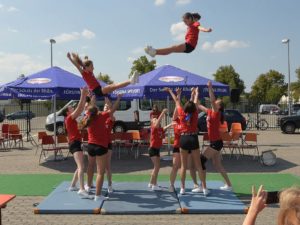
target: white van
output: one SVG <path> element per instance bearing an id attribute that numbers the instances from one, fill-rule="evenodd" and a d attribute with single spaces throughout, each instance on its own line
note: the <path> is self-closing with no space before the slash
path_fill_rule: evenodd
<path id="1" fill-rule="evenodd" d="M 273 112 L 281 110 L 279 109 L 281 108 L 277 105 L 273 104 L 264 104 L 260 105 L 259 109 L 259 113 L 264 114 L 273 114 Z"/>
<path id="2" fill-rule="evenodd" d="M 120 105 L 118 109 L 114 114 L 116 121 L 113 128 L 113 132 L 125 132 L 128 130 L 138 130 L 146 126 L 150 126 L 150 113 L 152 109 L 152 100 L 147 100 L 142 99 L 140 100 L 124 101 L 120 101 Z M 72 100 L 66 104 L 63 108 L 56 112 L 56 121 L 57 133 L 60 134 L 64 133 L 64 117 L 61 115 L 64 109 L 71 105 L 76 106 L 79 102 L 76 100 Z M 46 123 L 45 127 L 47 131 L 54 132 L 54 113 L 48 115 L 46 119 Z M 104 105 L 104 100 L 100 101 L 97 101 L 97 105 L 101 111 Z M 80 119 L 83 117 L 83 113 L 82 116 Z"/>

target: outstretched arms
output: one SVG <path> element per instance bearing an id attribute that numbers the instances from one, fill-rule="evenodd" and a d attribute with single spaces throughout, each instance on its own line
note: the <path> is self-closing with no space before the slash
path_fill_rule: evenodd
<path id="1" fill-rule="evenodd" d="M 178 96 L 175 95 L 171 89 L 166 87 L 166 88 L 163 89 L 168 92 L 169 92 L 175 103 L 176 107 L 181 107 L 181 103 L 179 98 L 178 100 Z"/>
<path id="2" fill-rule="evenodd" d="M 77 55 L 76 57 L 76 54 L 72 53 L 72 56 L 71 53 L 68 52 L 67 55 L 68 58 L 71 62 L 78 70 L 80 73 L 81 75 L 83 71 L 83 70 L 81 66 L 75 58 L 79 56 Z"/>
<path id="3" fill-rule="evenodd" d="M 114 103 L 110 111 L 109 112 L 111 115 L 111 117 L 118 108 L 119 106 L 119 104 L 122 96 L 123 95 L 119 94 L 117 99 Z"/>
<path id="4" fill-rule="evenodd" d="M 198 86 L 195 90 L 195 94 L 194 101 L 196 105 L 199 110 L 204 112 L 206 113 L 208 109 L 204 106 L 200 104 L 199 99 L 199 89 Z"/>
<path id="5" fill-rule="evenodd" d="M 72 113 L 71 115 L 72 119 L 76 119 L 82 112 L 84 109 L 85 104 L 87 95 L 88 95 L 89 91 L 87 87 L 85 87 L 81 89 L 81 93 L 80 100 L 76 108 Z"/>
<path id="6" fill-rule="evenodd" d="M 212 84 L 211 80 L 210 82 L 209 80 L 207 84 L 208 86 L 209 96 L 213 111 L 218 111 L 218 108 L 216 104 L 216 100 L 213 89 Z"/>
<path id="7" fill-rule="evenodd" d="M 202 32 L 212 32 L 212 28 L 207 28 L 200 26 L 197 28 Z"/>
<path id="8" fill-rule="evenodd" d="M 163 109 L 160 115 L 153 125 L 155 127 L 159 127 L 159 125 L 161 122 L 163 118 L 167 112 L 168 110 L 167 109 Z"/>

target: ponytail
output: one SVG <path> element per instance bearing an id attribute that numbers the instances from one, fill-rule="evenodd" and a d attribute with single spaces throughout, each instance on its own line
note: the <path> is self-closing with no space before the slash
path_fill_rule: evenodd
<path id="1" fill-rule="evenodd" d="M 88 116 L 80 122 L 79 127 L 80 130 L 82 130 L 90 126 L 90 125 L 94 120 L 98 114 L 98 108 L 94 106 L 90 107 L 89 106 L 88 112 Z"/>

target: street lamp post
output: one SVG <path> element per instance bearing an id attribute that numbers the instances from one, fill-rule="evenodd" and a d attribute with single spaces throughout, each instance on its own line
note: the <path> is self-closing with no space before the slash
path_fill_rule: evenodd
<path id="1" fill-rule="evenodd" d="M 51 67 L 53 67 L 53 44 L 57 43 L 56 42 L 54 39 L 50 39 L 51 55 Z"/>
<path id="2" fill-rule="evenodd" d="M 291 90 L 290 75 L 290 48 L 289 43 L 290 45 L 290 39 L 286 38 L 287 39 L 283 39 L 282 42 L 283 44 L 287 44 L 288 52 L 288 114 L 291 115 Z"/>

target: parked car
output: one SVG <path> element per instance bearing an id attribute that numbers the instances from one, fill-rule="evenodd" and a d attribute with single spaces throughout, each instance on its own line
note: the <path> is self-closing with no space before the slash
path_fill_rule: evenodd
<path id="1" fill-rule="evenodd" d="M 232 123 L 241 123 L 243 131 L 244 130 L 245 130 L 247 126 L 246 125 L 246 120 L 242 114 L 239 111 L 231 109 L 226 109 L 225 112 L 225 121 L 226 121 L 228 125 L 228 129 L 230 130 Z M 198 126 L 199 132 L 207 132 L 207 124 L 206 117 L 207 119 L 207 114 L 203 112 L 202 111 L 199 115 L 198 120 Z"/>
<path id="2" fill-rule="evenodd" d="M 4 121 L 5 117 L 5 116 L 1 111 L 0 113 L 0 123 Z"/>
<path id="3" fill-rule="evenodd" d="M 117 119 L 114 124 L 113 131 L 116 132 L 125 132 L 129 130 L 138 130 L 146 126 L 150 126 L 150 115 L 152 108 L 152 100 L 144 100 L 140 99 L 140 100 L 125 101 L 125 100 L 121 101 L 118 109 L 114 114 L 115 118 Z M 64 133 L 64 117 L 61 115 L 64 109 L 71 105 L 74 107 L 78 104 L 78 101 L 72 100 L 66 104 L 63 108 L 56 112 L 56 133 L 60 134 Z M 47 116 L 46 121 L 45 127 L 47 131 L 54 132 L 54 113 Z M 95 104 L 102 110 L 104 105 L 104 100 L 100 100 Z M 77 120 L 81 120 L 85 114 L 83 112 Z"/>
<path id="4" fill-rule="evenodd" d="M 10 120 L 21 119 L 27 119 L 27 118 L 31 119 L 35 117 L 35 114 L 30 111 L 16 111 L 18 112 L 11 113 L 6 115 L 6 119 Z"/>
<path id="5" fill-rule="evenodd" d="M 259 113 L 264 114 L 271 114 L 272 112 L 279 111 L 280 109 L 278 105 L 272 104 L 263 104 L 261 105 L 260 105 L 259 109 Z"/>
<path id="6" fill-rule="evenodd" d="M 298 110 L 296 114 L 289 116 L 285 116 L 280 118 L 279 124 L 281 129 L 283 133 L 290 134 L 296 133 L 295 132 L 295 130 L 300 128 L 300 110 Z"/>

